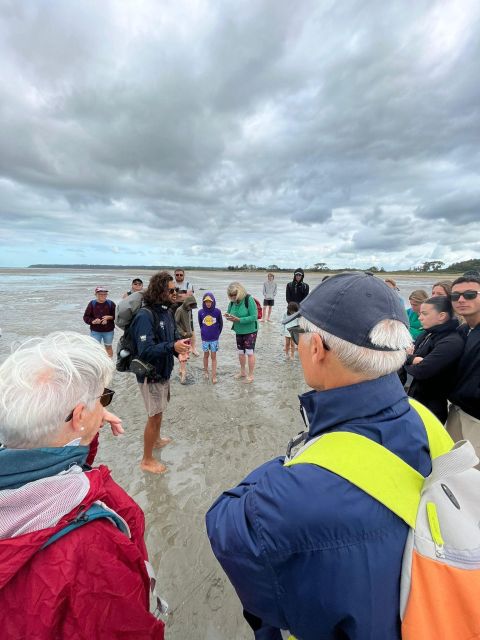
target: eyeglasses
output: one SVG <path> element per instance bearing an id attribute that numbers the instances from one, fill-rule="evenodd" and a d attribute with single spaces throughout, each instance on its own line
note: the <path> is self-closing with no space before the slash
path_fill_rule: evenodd
<path id="1" fill-rule="evenodd" d="M 168 291 L 169 295 L 173 295 L 177 293 L 178 288 L 170 288 L 169 286 Z"/>
<path id="2" fill-rule="evenodd" d="M 107 388 L 104 388 L 103 393 L 95 399 L 100 399 L 100 402 L 103 407 L 105 407 L 109 406 L 115 393 L 116 392 Z M 65 422 L 69 422 L 73 417 L 73 409 L 72 412 L 69 414 L 65 420 Z"/>
<path id="3" fill-rule="evenodd" d="M 456 302 L 463 296 L 465 300 L 472 300 L 476 298 L 480 292 L 477 290 L 467 290 L 463 292 L 451 292 L 450 297 L 451 301 Z"/>
<path id="4" fill-rule="evenodd" d="M 182 277 L 185 275 L 182 273 L 175 273 L 175 277 L 177 278 Z"/>
<path id="5" fill-rule="evenodd" d="M 301 327 L 298 321 L 298 316 L 285 325 L 285 326 L 289 332 L 292 339 L 295 345 L 298 346 L 299 342 L 299 338 L 300 334 L 305 333 L 310 333 L 302 327 Z M 321 337 L 323 346 L 326 351 L 330 351 L 330 348 Z"/>

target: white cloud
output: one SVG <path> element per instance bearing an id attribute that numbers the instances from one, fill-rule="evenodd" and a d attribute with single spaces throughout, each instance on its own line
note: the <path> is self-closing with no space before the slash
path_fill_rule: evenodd
<path id="1" fill-rule="evenodd" d="M 247 3 L 181 0 L 175 2 L 92 0 L 76 3 L 26 1 L 6 4 L 0 15 L 0 51 L 3 81 L 0 90 L 0 263 L 10 266 L 32 263 L 32 246 L 48 246 L 50 262 L 71 261 L 131 263 L 178 263 L 222 266 L 236 261 L 287 266 L 325 261 L 332 266 L 371 266 L 373 260 L 386 266 L 407 267 L 431 256 L 449 262 L 473 257 L 480 250 L 478 110 L 480 96 L 476 65 L 480 55 L 480 6 L 475 0 L 400 2 L 301 2 L 293 14 L 289 3 L 270 0 Z"/>

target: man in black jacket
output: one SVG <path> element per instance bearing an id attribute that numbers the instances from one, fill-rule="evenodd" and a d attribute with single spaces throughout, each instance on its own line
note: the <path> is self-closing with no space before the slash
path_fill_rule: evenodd
<path id="1" fill-rule="evenodd" d="M 303 281 L 304 277 L 304 273 L 303 269 L 299 268 L 295 270 L 293 280 L 287 284 L 286 289 L 286 299 L 287 305 L 291 302 L 295 302 L 299 304 L 306 298 L 309 292 L 309 285 Z"/>
<path id="2" fill-rule="evenodd" d="M 451 299 L 454 310 L 465 319 L 465 323 L 459 327 L 458 331 L 465 340 L 465 349 L 459 362 L 453 388 L 449 396 L 451 403 L 449 414 L 446 424 L 446 428 L 454 440 L 469 439 L 474 446 L 478 456 L 480 452 L 480 279 L 475 276 L 463 276 L 455 280 L 452 285 Z"/>
<path id="3" fill-rule="evenodd" d="M 153 275 L 143 296 L 143 307 L 136 313 L 130 326 L 130 332 L 135 344 L 135 352 L 139 359 L 154 366 L 154 371 L 147 375 L 137 375 L 137 380 L 147 413 L 147 421 L 144 434 L 144 453 L 141 465 L 142 470 L 154 473 L 163 473 L 167 468 L 153 457 L 153 449 L 162 447 L 170 443 L 170 438 L 160 436 L 162 417 L 170 397 L 170 378 L 174 364 L 174 355 L 188 353 L 190 349 L 189 341 L 179 339 L 171 309 L 176 293 L 172 276 L 168 272 L 162 271 Z"/>

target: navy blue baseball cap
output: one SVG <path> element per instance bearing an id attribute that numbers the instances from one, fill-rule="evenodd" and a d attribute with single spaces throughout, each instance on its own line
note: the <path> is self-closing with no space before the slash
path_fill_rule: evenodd
<path id="1" fill-rule="evenodd" d="M 391 349 L 375 345 L 370 341 L 369 334 L 378 323 L 387 319 L 400 321 L 408 328 L 408 318 L 402 302 L 396 291 L 387 286 L 384 281 L 368 272 L 344 272 L 322 281 L 300 304 L 299 311 L 288 318 L 289 322 L 298 317 L 303 317 L 325 331 L 352 344 L 375 350 L 390 351 Z"/>

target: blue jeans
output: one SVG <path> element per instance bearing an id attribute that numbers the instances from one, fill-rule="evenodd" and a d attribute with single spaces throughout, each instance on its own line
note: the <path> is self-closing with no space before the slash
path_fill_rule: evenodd
<path id="1" fill-rule="evenodd" d="M 101 344 L 103 340 L 104 345 L 107 346 L 111 346 L 113 342 L 113 339 L 114 331 L 106 332 L 100 332 L 91 330 L 91 337 L 93 338 Z"/>

